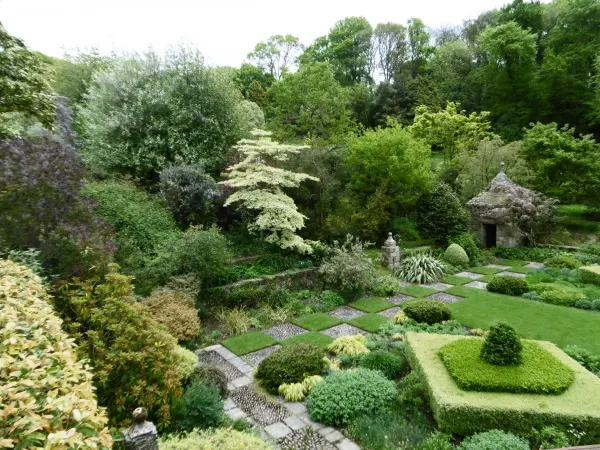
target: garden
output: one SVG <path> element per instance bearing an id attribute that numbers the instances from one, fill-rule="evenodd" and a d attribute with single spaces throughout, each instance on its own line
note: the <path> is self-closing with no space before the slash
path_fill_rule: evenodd
<path id="1" fill-rule="evenodd" d="M 342 19 L 312 45 L 302 46 L 294 36 L 274 36 L 258 44 L 239 68 L 210 66 L 194 46 L 177 46 L 164 53 L 105 55 L 93 52 L 55 58 L 33 51 L 0 24 L 0 128 L 0 448 L 215 450 L 547 450 L 600 443 L 600 72 L 599 5 L 594 0 L 569 0 L 541 4 L 516 1 L 465 23 L 461 30 L 430 30 L 419 19 L 372 26 L 361 16 Z"/>

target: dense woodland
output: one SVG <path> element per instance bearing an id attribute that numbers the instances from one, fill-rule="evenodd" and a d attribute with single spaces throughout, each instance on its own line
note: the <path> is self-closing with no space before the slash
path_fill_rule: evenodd
<path id="1" fill-rule="evenodd" d="M 290 35 L 272 36 L 254 46 L 240 67 L 211 67 L 191 44 L 174 47 L 162 54 L 154 52 L 104 55 L 94 50 L 76 51 L 57 59 L 29 49 L 24 41 L 0 27 L 0 256 L 26 265 L 42 277 L 65 332 L 75 339 L 81 357 L 91 359 L 97 398 L 113 429 L 129 424 L 131 410 L 143 403 L 161 432 L 177 430 L 189 412 L 180 400 L 196 357 L 189 351 L 249 329 L 258 329 L 299 312 L 288 309 L 289 292 L 279 288 L 240 293 L 222 290 L 223 285 L 287 270 L 319 266 L 328 255 L 345 253 L 349 262 L 371 242 L 380 246 L 391 231 L 402 247 L 430 245 L 442 250 L 451 242 L 461 243 L 473 261 L 483 257 L 470 232 L 470 219 L 464 204 L 484 189 L 504 164 L 512 181 L 546 195 L 549 214 L 529 223 L 528 244 L 591 245 L 598 239 L 600 200 L 600 2 L 596 0 L 555 0 L 549 3 L 514 1 L 500 9 L 490 10 L 460 26 L 432 29 L 416 17 L 402 23 L 371 24 L 363 17 L 344 17 L 311 44 Z M 338 285 L 340 298 L 365 290 L 352 270 Z M 244 257 L 259 258 L 253 266 L 235 263 Z M 1 269 L 25 278 L 18 268 Z"/>

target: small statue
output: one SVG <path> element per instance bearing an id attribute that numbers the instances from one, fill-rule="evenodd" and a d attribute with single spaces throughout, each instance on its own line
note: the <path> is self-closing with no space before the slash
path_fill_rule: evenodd
<path id="1" fill-rule="evenodd" d="M 157 430 L 155 426 L 152 422 L 146 420 L 148 415 L 146 408 L 138 407 L 133 412 L 133 424 L 127 429 L 122 432 L 125 442 L 125 446 L 127 450 L 158 450 L 158 441 Z"/>
<path id="2" fill-rule="evenodd" d="M 402 255 L 399 247 L 393 237 L 391 232 L 390 232 L 387 239 L 384 244 L 382 248 L 382 258 L 383 262 L 388 269 L 393 270 L 398 269 Z"/>

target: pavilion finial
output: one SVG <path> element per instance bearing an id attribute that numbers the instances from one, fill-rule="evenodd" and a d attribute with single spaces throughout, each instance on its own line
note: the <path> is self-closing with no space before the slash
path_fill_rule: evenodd
<path id="1" fill-rule="evenodd" d="M 501 173 L 505 173 L 505 164 L 503 160 L 502 159 L 500 166 L 500 171 Z"/>

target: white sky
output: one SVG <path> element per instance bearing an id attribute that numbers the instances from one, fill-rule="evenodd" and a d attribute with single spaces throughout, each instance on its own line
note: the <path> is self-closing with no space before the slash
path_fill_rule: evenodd
<path id="1" fill-rule="evenodd" d="M 55 0 L 0 0 L 0 21 L 10 33 L 24 40 L 29 47 L 53 56 L 62 56 L 65 49 L 97 47 L 102 53 L 129 51 L 142 51 L 151 47 L 161 52 L 166 46 L 184 41 L 196 44 L 210 64 L 239 66 L 256 43 L 276 34 L 291 34 L 299 37 L 303 44 L 310 44 L 316 37 L 326 34 L 335 22 L 348 16 L 365 16 L 373 26 L 381 22 L 403 22 L 412 17 L 420 17 L 429 27 L 436 28 L 442 25 L 459 25 L 465 19 L 477 17 L 481 12 L 505 5 L 509 0 L 304 0 L 298 2 L 281 0 Z"/>

